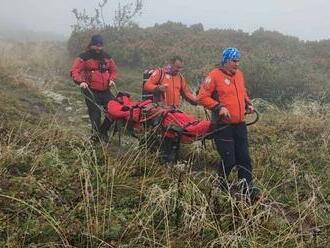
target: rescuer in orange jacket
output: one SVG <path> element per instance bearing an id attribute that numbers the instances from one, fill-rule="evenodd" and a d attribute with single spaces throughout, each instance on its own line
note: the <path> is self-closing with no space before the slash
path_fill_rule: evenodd
<path id="1" fill-rule="evenodd" d="M 107 133 L 112 123 L 110 119 L 106 117 L 101 125 L 101 111 L 100 106 L 105 107 L 109 100 L 114 98 L 109 88 L 115 85 L 115 81 L 117 76 L 117 68 L 112 58 L 107 53 L 103 51 L 103 37 L 98 34 L 92 36 L 86 51 L 80 54 L 74 61 L 71 70 L 71 74 L 72 78 L 77 85 L 79 85 L 85 95 L 85 100 L 92 126 L 93 138 L 101 138 L 106 141 L 108 137 Z"/>
<path id="2" fill-rule="evenodd" d="M 181 73 L 184 67 L 184 63 L 181 57 L 176 56 L 171 59 L 169 64 L 163 68 L 156 69 L 144 85 L 144 92 L 152 94 L 155 102 L 160 102 L 168 106 L 175 108 L 179 106 L 181 101 L 181 96 L 191 104 L 193 105 L 197 105 L 197 99 L 192 93 L 185 79 Z M 168 163 L 174 162 L 177 160 L 177 156 L 180 144 L 181 143 L 177 140 L 165 138 L 162 142 L 161 151 L 161 158 L 163 162 Z"/>
<path id="3" fill-rule="evenodd" d="M 146 82 L 144 85 L 144 90 L 154 95 L 155 101 L 162 102 L 166 105 L 176 107 L 180 104 L 181 100 L 181 96 L 191 104 L 196 105 L 197 103 L 197 99 L 192 93 L 185 79 L 181 73 L 184 67 L 184 63 L 181 57 L 176 56 L 171 59 L 169 64 L 163 68 L 157 69 L 154 72 Z"/>
<path id="4" fill-rule="evenodd" d="M 198 96 L 199 103 L 208 109 L 212 111 L 212 120 L 215 128 L 220 130 L 214 134 L 214 139 L 218 152 L 222 159 L 222 163 L 219 169 L 220 181 L 220 185 L 222 189 L 228 190 L 227 178 L 234 166 L 238 166 L 238 173 L 239 177 L 243 182 L 243 191 L 253 199 L 257 199 L 260 195 L 258 189 L 253 186 L 251 160 L 249 155 L 247 129 L 244 119 L 246 113 L 252 113 L 254 109 L 248 97 L 243 74 L 238 68 L 240 57 L 240 51 L 235 48 L 225 48 L 222 55 L 221 66 L 212 70 L 205 79 L 201 85 Z"/>

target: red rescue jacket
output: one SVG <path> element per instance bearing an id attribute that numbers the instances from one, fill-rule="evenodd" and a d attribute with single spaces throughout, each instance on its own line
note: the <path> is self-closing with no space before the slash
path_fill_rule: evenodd
<path id="1" fill-rule="evenodd" d="M 214 109 L 218 106 L 222 106 L 227 108 L 231 116 L 230 120 L 224 120 L 224 122 L 236 124 L 244 121 L 245 115 L 246 104 L 250 102 L 245 85 L 245 82 L 243 74 L 240 70 L 237 70 L 235 74 L 231 75 L 228 74 L 220 68 L 216 68 L 211 71 L 202 84 L 198 95 L 198 99 L 199 103 L 205 107 L 210 110 Z"/>
<path id="2" fill-rule="evenodd" d="M 203 137 L 213 130 L 210 120 L 199 120 L 193 116 L 189 115 L 178 110 L 172 110 L 171 108 L 155 105 L 150 99 L 142 101 L 132 101 L 128 94 L 121 94 L 114 100 L 110 100 L 107 105 L 107 113 L 110 119 L 115 120 L 124 120 L 133 125 L 134 129 L 141 130 L 146 128 L 146 122 L 155 123 L 155 122 L 149 120 L 159 120 L 156 122 L 162 126 L 156 129 L 165 137 L 175 139 L 179 138 L 181 142 L 189 142 Z"/>
<path id="3" fill-rule="evenodd" d="M 88 50 L 77 57 L 74 61 L 71 70 L 71 75 L 75 83 L 78 84 L 85 82 L 88 84 L 91 89 L 99 91 L 103 91 L 109 89 L 109 80 L 115 80 L 117 76 L 117 68 L 113 60 L 108 54 L 103 51 L 97 53 L 93 50 Z"/>

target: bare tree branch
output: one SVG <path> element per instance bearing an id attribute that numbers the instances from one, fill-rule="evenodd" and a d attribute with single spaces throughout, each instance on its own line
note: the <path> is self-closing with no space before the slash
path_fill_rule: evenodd
<path id="1" fill-rule="evenodd" d="M 87 14 L 85 9 L 81 12 L 76 8 L 72 10 L 76 20 L 76 23 L 72 27 L 74 31 L 84 31 L 105 28 L 108 26 L 113 27 L 120 29 L 130 23 L 135 16 L 140 15 L 143 7 L 143 0 L 138 0 L 134 3 L 128 3 L 122 6 L 119 2 L 117 9 L 114 12 L 114 16 L 112 25 L 107 23 L 106 22 L 104 16 L 104 8 L 108 2 L 108 0 L 101 0 L 98 4 L 97 8 L 95 8 L 95 15 L 91 16 Z"/>
<path id="2" fill-rule="evenodd" d="M 143 3 L 142 0 L 136 0 L 135 5 L 132 4 L 134 3 L 128 3 L 123 6 L 122 7 L 120 3 L 119 2 L 117 10 L 115 12 L 114 23 L 114 27 L 119 28 L 119 29 L 123 27 L 129 23 L 136 15 L 140 15 L 143 7 Z"/>

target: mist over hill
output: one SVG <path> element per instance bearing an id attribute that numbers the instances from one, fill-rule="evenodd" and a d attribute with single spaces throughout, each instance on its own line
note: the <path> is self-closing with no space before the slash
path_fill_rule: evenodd
<path id="1" fill-rule="evenodd" d="M 13 24 L 2 22 L 0 24 L 0 40 L 12 41 L 21 42 L 30 42 L 51 41 L 64 41 L 68 39 L 68 37 L 66 37 L 62 34 L 59 34 L 51 32 L 34 31 L 25 27 Z"/>

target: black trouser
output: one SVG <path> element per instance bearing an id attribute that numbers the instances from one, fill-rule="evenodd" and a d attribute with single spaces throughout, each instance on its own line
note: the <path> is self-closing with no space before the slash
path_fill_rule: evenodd
<path id="1" fill-rule="evenodd" d="M 218 152 L 222 158 L 222 162 L 219 166 L 219 173 L 220 177 L 226 180 L 235 165 L 238 167 L 238 175 L 240 179 L 245 179 L 246 183 L 245 188 L 246 190 L 246 186 L 252 187 L 252 173 L 251 160 L 249 154 L 248 145 L 247 128 L 245 123 L 241 123 L 237 124 L 233 124 L 229 125 L 223 129 L 218 132 L 214 134 L 214 139 Z M 216 127 L 221 129 L 221 126 Z"/>
<path id="2" fill-rule="evenodd" d="M 174 138 L 167 138 L 165 137 L 162 142 L 161 147 L 161 158 L 162 162 L 169 163 L 175 162 L 177 161 L 178 151 L 180 146 L 180 142 L 178 139 Z"/>
<path id="3" fill-rule="evenodd" d="M 105 118 L 102 124 L 101 123 L 101 117 L 102 115 L 100 107 L 102 107 L 106 109 L 108 101 L 112 99 L 114 99 L 114 97 L 110 90 L 100 91 L 90 90 L 86 89 L 83 91 L 86 97 L 85 100 L 88 110 L 88 112 L 92 126 L 92 131 L 94 134 L 98 134 L 107 135 L 107 133 L 110 128 L 113 121 L 106 117 Z"/>

